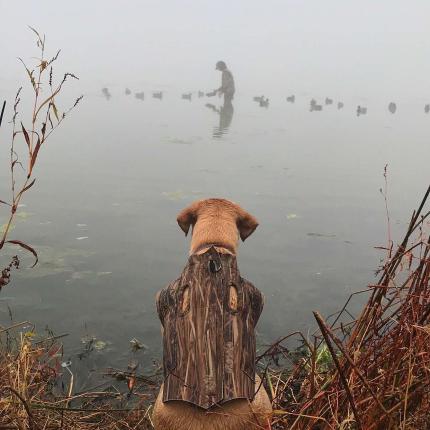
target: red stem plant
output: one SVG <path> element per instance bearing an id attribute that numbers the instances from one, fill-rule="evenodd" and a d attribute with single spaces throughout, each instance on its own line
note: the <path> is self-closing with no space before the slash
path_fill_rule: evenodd
<path id="1" fill-rule="evenodd" d="M 59 84 L 54 84 L 53 67 L 59 56 L 60 50 L 49 60 L 45 55 L 45 35 L 41 36 L 36 30 L 30 27 L 37 37 L 37 46 L 40 52 L 35 68 L 30 70 L 22 59 L 19 59 L 24 66 L 34 93 L 33 109 L 29 121 L 30 126 L 26 127 L 20 117 L 18 110 L 21 100 L 20 96 L 22 87 L 17 91 L 14 102 L 12 122 L 13 126 L 11 139 L 10 154 L 11 192 L 10 201 L 0 200 L 0 206 L 6 206 L 9 210 L 8 219 L 0 236 L 0 251 L 8 244 L 17 245 L 32 253 L 36 259 L 33 266 L 37 264 L 38 258 L 36 250 L 31 246 L 19 240 L 9 238 L 10 231 L 18 207 L 24 195 L 35 183 L 33 172 L 36 165 L 40 150 L 45 144 L 48 139 L 63 121 L 71 110 L 75 108 L 83 96 L 79 97 L 67 111 L 61 113 L 57 107 L 56 100 L 62 90 L 64 85 L 69 78 L 78 79 L 73 73 L 65 73 Z M 0 289 L 10 281 L 10 274 L 12 267 L 19 268 L 19 261 L 16 255 L 7 267 L 2 270 L 0 277 Z M 17 147 L 21 140 L 25 143 L 27 155 L 25 161 L 19 158 Z M 24 178 L 20 184 L 17 179 L 17 171 L 19 167 L 24 173 Z"/>

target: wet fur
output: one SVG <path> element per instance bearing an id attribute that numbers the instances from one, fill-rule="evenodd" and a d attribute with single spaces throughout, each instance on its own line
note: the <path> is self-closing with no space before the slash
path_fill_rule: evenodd
<path id="1" fill-rule="evenodd" d="M 154 425 L 157 430 L 243 430 L 266 429 L 272 412 L 271 403 L 264 387 L 260 386 L 261 379 L 255 374 L 257 392 L 252 402 L 244 399 L 236 399 L 208 411 L 187 403 L 178 401 L 163 402 L 163 385 L 161 388 L 154 407 L 153 420 Z M 252 234 L 258 225 L 258 221 L 251 215 L 236 204 L 228 200 L 222 199 L 208 199 L 194 202 L 188 207 L 181 211 L 177 218 L 177 222 L 186 235 L 192 226 L 192 236 L 190 248 L 190 254 L 205 252 L 212 244 L 217 244 L 216 249 L 220 252 L 237 254 L 239 236 L 243 241 Z"/>

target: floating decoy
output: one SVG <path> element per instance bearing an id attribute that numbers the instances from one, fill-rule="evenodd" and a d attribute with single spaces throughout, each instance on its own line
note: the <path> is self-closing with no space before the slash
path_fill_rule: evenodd
<path id="1" fill-rule="evenodd" d="M 358 104 L 357 111 L 357 116 L 358 116 L 362 115 L 367 114 L 367 109 L 366 107 L 362 107 L 359 105 Z"/>
<path id="2" fill-rule="evenodd" d="M 160 101 L 163 97 L 163 94 L 160 90 L 160 92 L 153 92 L 153 98 L 160 99 Z"/>
<path id="3" fill-rule="evenodd" d="M 191 101 L 192 95 L 192 93 L 185 93 L 183 94 L 182 95 L 182 99 L 189 100 Z"/>
<path id="4" fill-rule="evenodd" d="M 253 97 L 253 101 L 260 103 L 260 102 L 265 100 L 265 99 L 264 95 L 260 96 L 257 96 Z"/>
<path id="5" fill-rule="evenodd" d="M 317 103 L 318 102 L 314 99 L 311 99 L 310 104 L 312 106 L 316 105 Z"/>
<path id="6" fill-rule="evenodd" d="M 331 99 L 327 97 L 326 96 L 325 103 L 326 105 L 330 105 L 333 104 L 333 99 Z"/>
<path id="7" fill-rule="evenodd" d="M 295 101 L 295 95 L 290 95 L 292 96 L 289 96 L 286 98 L 287 102 L 294 103 Z"/>
<path id="8" fill-rule="evenodd" d="M 111 95 L 108 88 L 104 87 L 106 88 L 102 88 L 102 93 L 107 100 L 109 100 L 111 97 Z"/>
<path id="9" fill-rule="evenodd" d="M 396 111 L 397 107 L 395 103 L 394 102 L 390 102 L 388 106 L 388 109 L 390 113 L 394 114 Z"/>
<path id="10" fill-rule="evenodd" d="M 338 110 L 342 109 L 344 107 L 344 103 L 342 102 L 338 102 L 337 105 Z"/>
<path id="11" fill-rule="evenodd" d="M 200 98 L 204 97 L 204 92 L 202 91 L 198 91 L 198 97 Z"/>
<path id="12" fill-rule="evenodd" d="M 144 99 L 144 92 L 137 92 L 139 93 L 135 93 L 135 98 L 136 98 L 143 101 Z"/>
<path id="13" fill-rule="evenodd" d="M 125 89 L 125 94 L 128 95 L 132 94 L 131 93 L 131 90 L 128 88 Z"/>
<path id="14" fill-rule="evenodd" d="M 218 90 L 214 90 L 214 91 L 206 93 L 207 98 L 208 97 L 212 97 L 216 95 L 217 91 Z"/>
<path id="15" fill-rule="evenodd" d="M 269 105 L 269 100 L 268 98 L 264 99 L 264 96 L 259 102 L 260 107 L 266 107 L 266 109 Z"/>
<path id="16" fill-rule="evenodd" d="M 322 111 L 322 105 L 317 105 L 315 100 L 313 104 L 311 100 L 310 110 L 311 112 L 314 111 Z"/>
<path id="17" fill-rule="evenodd" d="M 424 108 L 424 111 L 427 115 L 430 111 L 430 104 L 426 104 Z"/>

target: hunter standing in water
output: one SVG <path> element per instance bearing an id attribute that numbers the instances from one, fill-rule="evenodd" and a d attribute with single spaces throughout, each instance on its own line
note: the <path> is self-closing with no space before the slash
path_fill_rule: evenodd
<path id="1" fill-rule="evenodd" d="M 221 87 L 216 90 L 220 95 L 224 94 L 224 106 L 231 103 L 234 96 L 235 90 L 234 78 L 231 72 L 227 67 L 226 63 L 223 61 L 218 61 L 216 64 L 216 70 L 222 71 L 222 81 Z"/>

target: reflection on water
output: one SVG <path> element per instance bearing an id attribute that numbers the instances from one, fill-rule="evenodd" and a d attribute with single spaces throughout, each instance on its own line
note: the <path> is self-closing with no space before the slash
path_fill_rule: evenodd
<path id="1" fill-rule="evenodd" d="M 215 127 L 212 134 L 214 138 L 220 138 L 227 133 L 231 124 L 233 117 L 234 112 L 234 108 L 232 103 L 230 99 L 225 99 L 223 105 L 218 108 L 213 104 L 207 103 L 206 106 L 210 109 L 219 114 L 219 125 Z"/>

